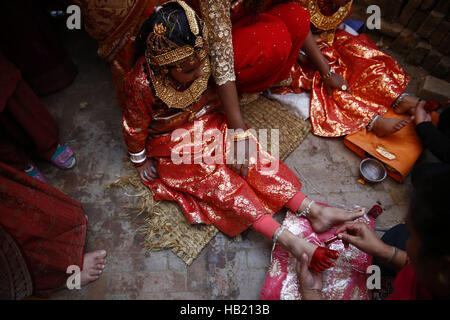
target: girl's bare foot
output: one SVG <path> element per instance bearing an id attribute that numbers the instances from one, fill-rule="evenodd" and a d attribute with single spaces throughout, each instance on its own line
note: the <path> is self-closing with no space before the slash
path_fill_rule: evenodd
<path id="1" fill-rule="evenodd" d="M 374 123 L 372 129 L 375 134 L 380 137 L 388 136 L 389 135 L 394 133 L 403 128 L 407 125 L 412 121 L 413 117 L 409 117 L 400 119 L 396 118 L 387 118 L 379 117 Z"/>
<path id="2" fill-rule="evenodd" d="M 302 253 L 306 253 L 308 257 L 308 261 L 310 261 L 312 256 L 314 252 L 317 247 L 318 246 L 292 234 L 289 230 L 284 230 L 280 235 L 278 241 L 281 246 L 288 251 L 298 259 L 301 259 Z"/>
<path id="3" fill-rule="evenodd" d="M 338 256 L 337 252 L 332 252 L 332 250 L 329 250 L 322 247 L 318 248 L 318 246 L 305 240 L 300 237 L 294 235 L 288 230 L 284 230 L 281 234 L 278 240 L 281 246 L 285 249 L 289 251 L 297 260 L 301 260 L 303 255 L 306 254 L 308 263 L 308 265 L 318 272 L 321 272 L 329 268 L 334 266 L 334 261 Z M 320 250 L 318 249 L 325 250 L 325 252 L 320 252 L 316 255 L 316 250 Z"/>
<path id="4" fill-rule="evenodd" d="M 362 216 L 365 212 L 365 208 L 360 208 L 352 210 L 347 210 L 338 208 L 321 206 L 314 202 L 311 206 L 310 212 L 307 217 L 311 224 L 313 229 L 316 233 L 321 233 L 325 232 L 335 226 L 344 222 L 354 220 Z M 299 212 L 303 211 L 305 207 L 305 201 L 303 201 L 299 209 Z M 307 206 L 310 203 L 306 203 Z"/>
<path id="5" fill-rule="evenodd" d="M 414 115 L 414 110 L 417 105 L 419 101 L 419 97 L 407 95 L 402 98 L 402 99 L 400 103 L 394 108 L 393 109 L 395 113 L 399 114 L 408 113 L 412 115 L 413 113 Z"/>
<path id="6" fill-rule="evenodd" d="M 81 285 L 83 286 L 89 283 L 98 279 L 102 272 L 105 266 L 106 260 L 106 251 L 102 250 L 92 252 L 84 254 L 83 268 L 81 272 Z"/>

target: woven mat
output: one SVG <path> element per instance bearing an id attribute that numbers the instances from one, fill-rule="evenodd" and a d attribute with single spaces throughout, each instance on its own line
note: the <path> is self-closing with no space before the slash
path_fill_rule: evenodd
<path id="1" fill-rule="evenodd" d="M 139 231 L 143 233 L 145 238 L 144 247 L 149 251 L 170 249 L 188 265 L 192 263 L 202 250 L 214 237 L 218 233 L 218 229 L 212 225 L 190 225 L 179 207 L 176 203 L 168 201 L 154 201 L 151 191 L 141 183 L 135 169 L 130 167 L 130 175 L 118 179 L 105 188 L 118 187 L 125 188 L 131 186 L 136 192 L 133 196 L 138 197 L 138 205 L 129 207 L 132 211 L 126 214 L 145 214 L 144 223 L 139 227 Z M 279 129 L 279 157 L 282 161 L 305 139 L 311 128 L 309 122 L 297 118 L 276 103 L 260 95 L 257 100 L 241 106 L 244 120 L 249 127 L 256 130 L 261 129 Z M 268 132 L 267 150 L 271 151 L 270 137 Z"/>

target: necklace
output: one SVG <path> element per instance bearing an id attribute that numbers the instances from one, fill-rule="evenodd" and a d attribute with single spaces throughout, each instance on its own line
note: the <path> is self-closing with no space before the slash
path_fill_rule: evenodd
<path id="1" fill-rule="evenodd" d="M 321 12 L 320 7 L 317 0 L 310 0 L 308 4 L 308 8 L 310 15 L 310 20 L 313 25 L 318 29 L 327 31 L 336 29 L 342 22 L 343 20 L 348 14 L 352 6 L 353 0 L 348 3 L 348 4 L 344 6 L 339 8 L 335 13 L 330 16 L 326 16 Z"/>
<path id="2" fill-rule="evenodd" d="M 155 91 L 155 95 L 159 98 L 170 108 L 186 109 L 189 106 L 196 102 L 197 100 L 207 88 L 210 75 L 211 72 L 209 59 L 207 58 L 203 67 L 203 75 L 197 79 L 187 88 L 183 91 L 178 91 L 172 86 L 164 81 L 161 76 L 156 76 L 151 69 L 147 62 L 147 67 L 151 82 Z"/>

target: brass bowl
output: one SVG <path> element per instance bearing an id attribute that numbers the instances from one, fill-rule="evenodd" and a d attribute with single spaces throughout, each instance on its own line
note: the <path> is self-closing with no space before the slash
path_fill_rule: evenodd
<path id="1" fill-rule="evenodd" d="M 367 181 L 373 183 L 377 183 L 383 181 L 387 176 L 387 171 L 384 166 L 381 162 L 375 159 L 371 158 L 367 158 L 363 160 L 362 160 L 360 164 L 360 172 L 365 181 Z"/>

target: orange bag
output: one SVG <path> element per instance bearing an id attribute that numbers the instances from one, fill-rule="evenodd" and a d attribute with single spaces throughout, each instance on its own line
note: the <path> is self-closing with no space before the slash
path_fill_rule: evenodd
<path id="1" fill-rule="evenodd" d="M 375 158 L 383 163 L 387 170 L 387 174 L 397 181 L 401 183 L 409 173 L 420 155 L 423 149 L 421 142 L 415 131 L 415 124 L 412 122 L 400 130 L 393 134 L 386 137 L 378 137 L 373 132 L 369 132 L 365 129 L 355 133 L 347 135 L 344 140 L 344 144 L 363 159 L 370 157 Z M 387 118 L 404 118 L 406 115 L 397 115 L 394 111 L 390 110 L 383 116 Z M 436 112 L 432 112 L 432 123 L 436 126 L 439 116 Z"/>

